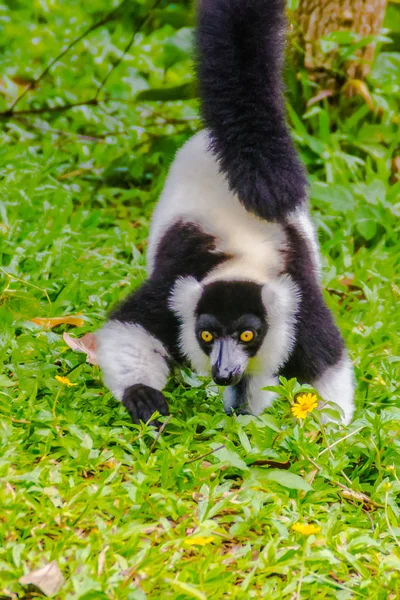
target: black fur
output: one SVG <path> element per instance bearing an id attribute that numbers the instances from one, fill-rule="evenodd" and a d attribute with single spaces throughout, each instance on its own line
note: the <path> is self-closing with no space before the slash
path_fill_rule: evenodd
<path id="1" fill-rule="evenodd" d="M 215 250 L 216 242 L 214 237 L 206 233 L 197 225 L 193 223 L 178 221 L 167 230 L 158 245 L 153 272 L 154 278 L 171 280 L 175 283 L 177 277 L 192 276 L 201 281 L 205 276 L 220 264 L 229 258 L 229 256 Z"/>
<path id="2" fill-rule="evenodd" d="M 201 298 L 196 308 L 197 315 L 206 314 L 213 314 L 223 326 L 228 326 L 233 322 L 237 320 L 245 314 L 252 314 L 262 319 L 265 319 L 265 310 L 261 295 L 262 286 L 253 282 L 247 281 L 229 281 L 221 280 L 208 284 L 205 288 Z"/>
<path id="3" fill-rule="evenodd" d="M 175 360 L 180 360 L 181 356 L 177 341 L 179 324 L 177 319 L 173 312 L 168 308 L 168 301 L 173 283 L 171 280 L 160 279 L 149 279 L 136 291 L 130 295 L 111 313 L 110 318 L 116 320 L 127 323 L 135 323 L 142 326 L 152 335 L 162 342 Z"/>
<path id="4" fill-rule="evenodd" d="M 241 343 L 239 339 L 240 333 L 247 330 L 253 331 L 256 337 L 250 342 L 242 344 L 248 356 L 255 357 L 267 333 L 267 319 L 261 295 L 262 286 L 253 282 L 237 281 L 215 281 L 205 287 L 196 309 L 196 333 L 199 345 L 206 354 L 211 354 L 212 344 L 204 343 L 201 337 L 201 331 L 205 329 L 211 332 L 216 339 L 223 337 L 230 337 Z"/>
<path id="5" fill-rule="evenodd" d="M 290 275 L 301 291 L 301 300 L 297 317 L 296 334 L 296 343 L 290 358 L 281 371 L 280 374 L 288 378 L 296 377 L 299 382 L 309 383 L 324 373 L 326 369 L 338 363 L 343 354 L 344 344 L 339 331 L 335 324 L 331 313 L 324 300 L 307 242 L 299 231 L 294 226 L 288 225 L 285 228 L 288 241 L 288 248 L 286 272 Z"/>
<path id="6" fill-rule="evenodd" d="M 150 421 L 151 417 L 156 411 L 165 417 L 168 413 L 168 406 L 164 396 L 160 391 L 142 384 L 138 384 L 131 386 L 125 390 L 122 402 L 128 411 L 134 423 L 139 423 L 139 421 L 148 422 L 159 427 L 159 421 Z"/>
<path id="7" fill-rule="evenodd" d="M 160 241 L 155 259 L 155 264 L 153 274 L 139 289 L 129 296 L 111 313 L 110 318 L 124 322 L 140 324 L 151 334 L 162 342 L 175 360 L 179 361 L 183 359 L 178 344 L 179 322 L 174 313 L 169 309 L 168 302 L 173 286 L 179 276 L 192 276 L 199 280 L 203 278 L 214 268 L 229 257 L 215 251 L 215 238 L 203 232 L 199 226 L 189 223 L 178 222 L 169 228 Z"/>
<path id="8" fill-rule="evenodd" d="M 262 218 L 273 221 L 278 221 L 306 200 L 306 179 L 304 169 L 299 160 L 286 124 L 281 75 L 285 32 L 285 0 L 199 0 L 197 36 L 197 64 L 203 118 L 207 127 L 211 130 L 212 148 L 219 160 L 221 170 L 226 176 L 231 187 L 247 210 Z"/>
<path id="9" fill-rule="evenodd" d="M 232 392 L 234 397 L 233 404 L 227 412 L 227 414 L 250 414 L 248 408 L 248 401 L 247 397 L 249 384 L 249 379 L 247 376 L 243 376 L 241 380 L 237 384 L 232 387 Z"/>

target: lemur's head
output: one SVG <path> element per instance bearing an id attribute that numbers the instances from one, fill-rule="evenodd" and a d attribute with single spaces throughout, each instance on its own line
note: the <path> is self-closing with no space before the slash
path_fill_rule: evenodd
<path id="1" fill-rule="evenodd" d="M 233 385 L 239 382 L 248 366 L 249 359 L 256 356 L 264 340 L 268 328 L 266 312 L 262 299 L 262 286 L 252 282 L 238 281 L 216 281 L 205 286 L 196 308 L 195 335 L 201 350 L 210 358 L 212 378 L 219 385 Z"/>
<path id="2" fill-rule="evenodd" d="M 237 384 L 245 373 L 251 371 L 268 372 L 273 375 L 286 359 L 292 347 L 296 313 L 299 299 L 296 285 L 286 276 L 280 276 L 263 285 L 255 282 L 242 280 L 219 280 L 203 284 L 190 277 L 178 280 L 171 295 L 170 306 L 181 323 L 180 346 L 196 370 L 202 374 L 211 374 L 216 383 L 224 386 Z"/>

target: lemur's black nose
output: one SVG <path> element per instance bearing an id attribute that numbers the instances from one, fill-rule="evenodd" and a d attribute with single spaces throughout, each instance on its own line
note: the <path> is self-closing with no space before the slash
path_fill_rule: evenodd
<path id="1" fill-rule="evenodd" d="M 226 386 L 232 384 L 234 377 L 234 373 L 228 373 L 230 372 L 225 369 L 221 372 L 218 365 L 217 364 L 212 367 L 212 377 L 214 381 L 217 385 Z"/>
<path id="2" fill-rule="evenodd" d="M 231 384 L 233 380 L 233 376 L 231 375 L 223 377 L 221 376 L 215 375 L 214 377 L 213 375 L 214 382 L 218 385 L 223 386 L 227 386 Z"/>

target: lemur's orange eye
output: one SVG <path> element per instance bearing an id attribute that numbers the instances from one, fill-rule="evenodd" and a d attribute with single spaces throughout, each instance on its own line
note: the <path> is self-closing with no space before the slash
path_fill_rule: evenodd
<path id="1" fill-rule="evenodd" d="M 254 333 L 251 331 L 243 331 L 240 336 L 240 340 L 245 343 L 247 343 L 253 340 L 254 336 Z"/>
<path id="2" fill-rule="evenodd" d="M 209 343 L 213 341 L 213 335 L 208 331 L 202 331 L 201 333 L 201 337 L 204 342 Z"/>

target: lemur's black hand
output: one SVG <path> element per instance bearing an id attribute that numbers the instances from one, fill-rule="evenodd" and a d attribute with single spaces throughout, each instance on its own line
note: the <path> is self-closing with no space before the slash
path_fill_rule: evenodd
<path id="1" fill-rule="evenodd" d="M 147 422 L 149 421 L 153 413 L 157 411 L 162 415 L 166 416 L 168 413 L 168 406 L 164 395 L 159 391 L 151 387 L 141 384 L 136 384 L 126 389 L 122 401 L 129 413 L 134 423 L 139 423 L 140 421 Z M 152 420 L 151 424 L 160 427 L 160 422 Z"/>

